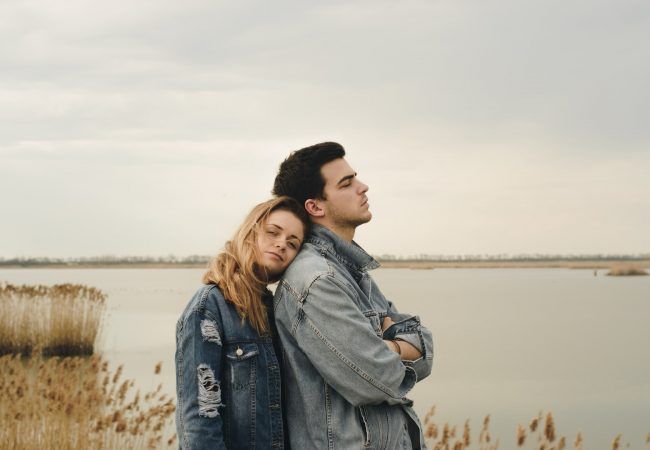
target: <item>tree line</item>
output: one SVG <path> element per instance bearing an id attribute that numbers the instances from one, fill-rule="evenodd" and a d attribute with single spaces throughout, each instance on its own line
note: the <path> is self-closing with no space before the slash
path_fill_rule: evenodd
<path id="1" fill-rule="evenodd" d="M 475 254 L 453 255 L 424 254 L 410 255 L 406 256 L 389 254 L 373 255 L 378 261 L 419 262 L 484 262 L 488 261 L 509 262 L 562 261 L 631 261 L 650 260 L 650 253 L 628 254 L 543 254 L 539 253 L 523 254 Z M 0 257 L 0 266 L 20 266 L 24 267 L 37 266 L 69 266 L 82 265 L 86 266 L 127 265 L 154 265 L 158 264 L 171 265 L 194 265 L 207 264 L 213 256 L 206 255 L 192 255 L 180 257 L 175 255 L 159 256 L 124 256 L 105 255 L 92 257 L 57 258 L 45 257 L 22 257 L 6 258 Z"/>

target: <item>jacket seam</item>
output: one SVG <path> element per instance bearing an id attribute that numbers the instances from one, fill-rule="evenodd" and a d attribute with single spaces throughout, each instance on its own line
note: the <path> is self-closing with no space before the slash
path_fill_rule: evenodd
<path id="1" fill-rule="evenodd" d="M 326 410 L 327 431 L 328 443 L 328 449 L 334 449 L 333 431 L 331 413 L 331 401 L 329 393 L 329 387 L 326 381 L 324 379 L 323 381 L 325 394 Z"/>
<path id="2" fill-rule="evenodd" d="M 303 322 L 305 316 L 303 308 L 299 308 L 297 315 L 296 313 L 296 318 L 293 322 L 290 331 L 291 335 L 295 337 L 298 328 L 301 322 Z"/>
<path id="3" fill-rule="evenodd" d="M 313 323 L 312 321 L 308 319 L 307 323 L 312 330 L 340 360 L 344 363 L 358 375 L 371 384 L 371 385 L 394 398 L 399 398 L 393 390 L 378 382 L 368 374 L 357 366 L 356 364 L 346 357 L 334 346 L 330 342 Z"/>
<path id="4" fill-rule="evenodd" d="M 278 287 L 279 288 L 285 288 L 292 296 L 294 301 L 299 303 L 303 303 L 310 291 L 314 283 L 324 276 L 331 276 L 335 275 L 335 274 L 330 262 L 323 254 L 319 252 L 319 255 L 323 262 L 327 265 L 327 269 L 316 274 L 306 285 L 302 292 L 298 292 L 290 282 L 285 278 L 282 279 Z M 277 302 L 279 305 L 280 301 Z"/>
<path id="5" fill-rule="evenodd" d="M 183 412 L 183 383 L 179 383 L 178 376 L 177 372 L 177 384 L 178 390 L 177 409 L 179 412 L 178 416 L 179 426 L 180 427 L 182 436 L 179 438 L 183 441 L 185 448 L 189 448 L 189 439 L 184 421 Z M 177 361 L 177 367 L 183 367 L 183 357 L 182 346 L 179 346 L 179 349 Z M 183 338 L 183 334 L 185 326 L 185 322 L 182 322 L 179 328 L 179 333 L 181 341 Z M 179 337 L 177 334 L 177 340 Z"/>

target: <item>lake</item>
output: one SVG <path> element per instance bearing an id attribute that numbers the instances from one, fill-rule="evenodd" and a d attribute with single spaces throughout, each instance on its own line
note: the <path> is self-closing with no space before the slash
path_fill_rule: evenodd
<path id="1" fill-rule="evenodd" d="M 485 415 L 491 414 L 491 435 L 500 438 L 501 449 L 514 449 L 517 424 L 528 424 L 540 409 L 553 412 L 557 431 L 571 443 L 580 429 L 583 433 L 586 448 L 610 448 L 615 434 L 623 433 L 623 444 L 630 442 L 632 448 L 643 448 L 650 428 L 650 277 L 606 277 L 602 271 L 559 269 L 438 269 L 434 270 L 378 269 L 371 273 L 384 293 L 401 311 L 418 314 L 434 335 L 435 356 L 432 374 L 416 386 L 410 395 L 421 418 L 435 404 L 437 421 L 461 425 L 469 418 L 475 440 Z M 202 269 L 1 269 L 0 280 L 16 284 L 41 284 L 78 283 L 96 286 L 108 295 L 107 315 L 103 330 L 101 348 L 113 368 L 123 363 L 125 376 L 135 379 L 138 387 L 147 391 L 162 382 L 164 391 L 174 395 L 174 332 L 176 320 L 191 296 L 199 286 Z M 162 374 L 154 375 L 154 364 L 163 361 Z"/>

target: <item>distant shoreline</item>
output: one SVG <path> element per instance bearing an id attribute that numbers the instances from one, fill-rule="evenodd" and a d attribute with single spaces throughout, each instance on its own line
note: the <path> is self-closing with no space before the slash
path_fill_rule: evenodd
<path id="1" fill-rule="evenodd" d="M 504 261 L 412 261 L 408 262 L 402 261 L 385 261 L 381 262 L 381 268 L 388 268 L 425 269 L 443 269 L 456 268 L 460 269 L 475 268 L 515 269 L 522 268 L 552 268 L 575 269 L 609 269 L 615 266 L 628 265 L 641 268 L 650 268 L 650 260 L 638 260 L 558 260 Z"/>
<path id="2" fill-rule="evenodd" d="M 503 269 L 536 268 L 589 269 L 593 270 L 613 268 L 613 266 L 628 265 L 640 268 L 650 269 L 650 259 L 641 260 L 635 259 L 626 260 L 622 259 L 615 260 L 541 260 L 519 261 L 380 261 L 381 267 L 389 269 L 413 269 L 417 270 L 438 269 L 465 269 L 488 268 Z M 207 263 L 136 263 L 130 264 L 126 263 L 106 264 L 60 263 L 47 264 L 6 265 L 0 265 L 0 269 L 192 269 L 207 268 Z"/>

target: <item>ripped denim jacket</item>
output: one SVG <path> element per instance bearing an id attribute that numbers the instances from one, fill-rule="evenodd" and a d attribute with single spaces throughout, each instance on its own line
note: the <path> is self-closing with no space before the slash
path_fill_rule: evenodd
<path id="1" fill-rule="evenodd" d="M 180 449 L 255 449 L 284 448 L 284 438 L 281 399 L 280 367 L 271 335 L 260 336 L 248 322 L 243 322 L 232 305 L 225 300 L 219 288 L 214 285 L 208 285 L 199 289 L 190 301 L 177 323 L 175 352 L 177 401 L 176 424 Z M 270 305 L 272 300 L 269 293 L 264 300 Z M 273 316 L 269 322 L 273 327 Z"/>

